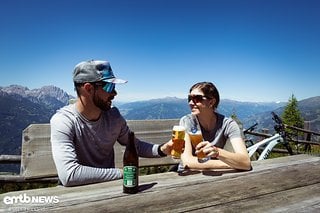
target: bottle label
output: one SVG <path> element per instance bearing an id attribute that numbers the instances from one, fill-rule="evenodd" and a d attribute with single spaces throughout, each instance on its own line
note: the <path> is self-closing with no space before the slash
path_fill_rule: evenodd
<path id="1" fill-rule="evenodd" d="M 125 187 L 133 187 L 137 186 L 138 182 L 137 184 L 137 178 L 138 168 L 135 166 L 125 166 L 123 169 L 124 174 L 123 177 L 123 181 L 124 179 L 123 183 Z"/>

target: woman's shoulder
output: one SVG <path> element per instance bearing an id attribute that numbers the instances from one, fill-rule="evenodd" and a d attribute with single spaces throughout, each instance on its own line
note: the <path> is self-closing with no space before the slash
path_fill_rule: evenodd
<path id="1" fill-rule="evenodd" d="M 183 116 L 180 118 L 180 121 L 188 121 L 192 119 L 192 114 L 187 114 Z"/>
<path id="2" fill-rule="evenodd" d="M 222 123 L 224 127 L 225 126 L 227 125 L 231 125 L 235 122 L 236 123 L 234 119 L 230 117 L 228 117 L 222 114 L 218 113 L 216 113 L 217 117 L 218 123 Z"/>
<path id="3" fill-rule="evenodd" d="M 191 116 L 191 114 L 187 114 L 183 116 L 182 115 L 181 119 L 189 119 Z"/>

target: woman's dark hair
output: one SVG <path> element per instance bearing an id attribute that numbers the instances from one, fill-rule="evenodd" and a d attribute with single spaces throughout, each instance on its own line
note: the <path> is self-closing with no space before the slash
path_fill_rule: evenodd
<path id="1" fill-rule="evenodd" d="M 199 82 L 195 84 L 190 88 L 189 92 L 190 94 L 192 90 L 197 88 L 197 89 L 201 90 L 204 94 L 204 96 L 210 99 L 214 98 L 216 101 L 214 105 L 214 108 L 217 108 L 219 104 L 220 100 L 220 96 L 218 91 L 216 87 L 213 83 L 209 82 Z"/>

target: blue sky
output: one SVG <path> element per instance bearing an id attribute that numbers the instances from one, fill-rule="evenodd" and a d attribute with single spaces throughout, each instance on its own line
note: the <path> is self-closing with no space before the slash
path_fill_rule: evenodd
<path id="1" fill-rule="evenodd" d="M 80 61 L 92 59 L 106 60 L 110 62 L 116 76 L 128 80 L 127 84 L 117 86 L 118 94 L 117 101 L 136 101 L 170 96 L 185 97 L 191 85 L 199 81 L 212 81 L 219 89 L 221 98 L 245 101 L 287 101 L 293 93 L 298 100 L 320 95 L 320 1 L 312 0 L 134 0 L 2 0 L 0 10 L 0 87 L 15 84 L 26 86 L 30 89 L 39 88 L 46 85 L 55 85 L 73 95 L 72 72 L 75 65 Z"/>

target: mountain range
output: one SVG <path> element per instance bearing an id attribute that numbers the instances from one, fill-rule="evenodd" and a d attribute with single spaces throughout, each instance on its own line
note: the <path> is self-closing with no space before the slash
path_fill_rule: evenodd
<path id="1" fill-rule="evenodd" d="M 129 120 L 134 120 L 138 119 L 142 120 L 147 119 L 173 119 L 180 118 L 184 115 L 190 113 L 190 109 L 188 104 L 187 99 L 184 99 L 172 97 L 166 97 L 168 98 L 157 99 L 120 104 L 117 104 L 117 106 L 124 117 Z M 255 102 L 243 102 L 225 99 L 221 99 L 218 109 L 218 112 L 227 116 L 231 116 L 232 114 L 236 114 L 239 119 L 243 120 L 249 117 L 263 112 L 270 111 L 285 106 L 286 102 L 263 102 L 259 103 Z"/>
<path id="2" fill-rule="evenodd" d="M 0 154 L 19 154 L 20 152 L 21 139 L 22 135 L 22 130 L 32 123 L 48 123 L 50 118 L 57 109 L 67 104 L 68 104 L 69 99 L 74 98 L 65 92 L 57 87 L 53 86 L 45 86 L 39 89 L 30 90 L 26 87 L 16 85 L 12 85 L 8 87 L 0 87 L 0 117 L 1 121 L 0 128 Z"/>
<path id="3" fill-rule="evenodd" d="M 21 154 L 21 145 L 22 131 L 29 125 L 33 123 L 49 123 L 50 118 L 54 114 L 56 110 L 68 104 L 70 99 L 75 98 L 56 86 L 45 86 L 39 89 L 33 89 L 31 90 L 26 87 L 18 85 L 12 85 L 5 87 L 0 87 L 0 117 L 1 121 L 0 128 L 0 154 Z M 130 120 L 163 119 L 177 119 L 191 112 L 186 99 L 171 97 L 126 103 L 114 102 L 114 106 L 118 107 L 125 119 Z M 283 111 L 286 102 L 277 103 L 275 102 L 244 102 L 222 99 L 218 108 L 218 112 L 227 116 L 235 114 L 242 123 L 245 128 L 255 122 L 259 123 L 260 128 L 272 128 L 273 123 L 270 112 L 275 111 L 279 116 Z M 311 122 L 311 130 L 320 132 L 320 96 L 309 98 L 298 102 L 299 108 L 304 119 Z"/>

